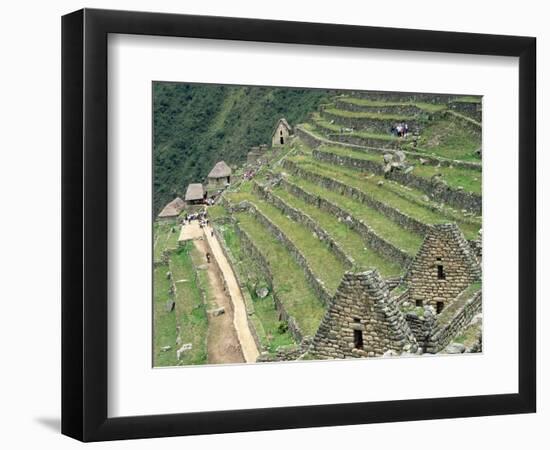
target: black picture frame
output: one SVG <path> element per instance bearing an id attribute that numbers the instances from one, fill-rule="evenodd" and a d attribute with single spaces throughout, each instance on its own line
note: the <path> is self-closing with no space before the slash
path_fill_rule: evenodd
<path id="1" fill-rule="evenodd" d="M 536 38 L 528 37 L 447 32 L 234 18 L 84 9 L 62 17 L 62 433 L 83 441 L 92 441 L 342 425 L 536 412 L 536 72 Z M 273 408 L 107 418 L 108 385 L 107 374 L 107 270 L 108 266 L 107 195 L 107 38 L 109 33 L 248 41 L 489 55 L 519 57 L 519 287 L 518 295 L 519 317 L 519 393 L 474 396 Z"/>

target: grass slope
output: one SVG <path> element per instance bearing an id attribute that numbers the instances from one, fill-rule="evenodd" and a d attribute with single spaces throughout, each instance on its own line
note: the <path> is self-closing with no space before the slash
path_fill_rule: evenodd
<path id="1" fill-rule="evenodd" d="M 288 313 L 294 318 L 305 335 L 312 335 L 316 332 L 324 313 L 324 308 L 308 284 L 303 272 L 285 247 L 261 224 L 248 213 L 237 213 L 235 216 L 243 230 L 247 232 L 257 245 L 262 253 L 269 263 L 273 276 L 273 289 L 284 305 Z"/>

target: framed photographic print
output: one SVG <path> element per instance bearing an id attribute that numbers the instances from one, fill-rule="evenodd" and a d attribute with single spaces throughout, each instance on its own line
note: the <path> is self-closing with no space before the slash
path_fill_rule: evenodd
<path id="1" fill-rule="evenodd" d="M 62 433 L 84 441 L 153 437 L 535 412 L 535 165 L 535 38 L 87 9 L 62 17 L 63 186 Z"/>

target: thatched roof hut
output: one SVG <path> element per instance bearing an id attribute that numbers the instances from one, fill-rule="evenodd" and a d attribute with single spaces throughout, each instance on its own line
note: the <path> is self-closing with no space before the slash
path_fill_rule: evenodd
<path id="1" fill-rule="evenodd" d="M 223 161 L 218 161 L 208 175 L 208 178 L 217 179 L 222 178 L 226 178 L 231 176 L 232 172 L 231 168 Z"/>
<path id="2" fill-rule="evenodd" d="M 162 219 L 174 218 L 178 216 L 183 209 L 185 205 L 184 201 L 181 198 L 177 197 L 167 204 L 165 206 L 159 214 L 158 217 Z"/>
<path id="3" fill-rule="evenodd" d="M 193 202 L 200 201 L 204 199 L 204 194 L 203 185 L 200 183 L 191 183 L 193 184 L 189 184 L 186 192 L 185 199 L 186 202 Z"/>

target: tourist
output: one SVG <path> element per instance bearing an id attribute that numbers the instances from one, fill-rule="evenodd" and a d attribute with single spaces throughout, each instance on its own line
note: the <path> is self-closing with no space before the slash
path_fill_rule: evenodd
<path id="1" fill-rule="evenodd" d="M 206 254 L 207 263 L 210 263 L 210 254 L 208 251 Z"/>

